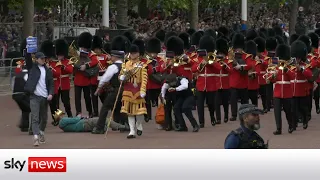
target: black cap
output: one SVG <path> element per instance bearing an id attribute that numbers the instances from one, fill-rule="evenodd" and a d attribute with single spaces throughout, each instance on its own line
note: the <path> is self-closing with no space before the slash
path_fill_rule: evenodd
<path id="1" fill-rule="evenodd" d="M 45 53 L 39 52 L 38 51 L 35 55 L 35 58 L 38 59 L 46 58 L 47 57 L 43 54 Z"/>
<path id="2" fill-rule="evenodd" d="M 114 56 L 120 58 L 124 58 L 125 54 L 125 52 L 123 51 L 112 50 L 111 52 L 111 56 Z"/>
<path id="3" fill-rule="evenodd" d="M 238 111 L 239 115 L 239 116 L 243 116 L 245 114 L 262 114 L 264 113 L 263 110 L 259 109 L 258 107 L 252 104 L 242 104 L 239 109 Z"/>

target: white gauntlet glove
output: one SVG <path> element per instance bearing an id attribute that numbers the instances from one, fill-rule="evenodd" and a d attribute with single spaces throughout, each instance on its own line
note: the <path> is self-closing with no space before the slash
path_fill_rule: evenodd
<path id="1" fill-rule="evenodd" d="M 125 79 L 125 75 L 122 75 L 118 78 L 122 81 L 126 80 Z"/>

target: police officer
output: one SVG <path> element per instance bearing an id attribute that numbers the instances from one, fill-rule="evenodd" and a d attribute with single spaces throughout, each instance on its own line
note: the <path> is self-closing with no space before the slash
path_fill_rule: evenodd
<path id="1" fill-rule="evenodd" d="M 255 131 L 259 129 L 260 129 L 260 119 L 258 115 L 263 114 L 263 110 L 257 108 L 255 105 L 251 104 L 245 104 L 241 105 L 238 111 L 240 122 L 240 127 L 237 129 L 230 132 L 225 141 L 224 145 L 225 149 L 267 149 L 268 145 L 264 143 L 264 141 Z"/>

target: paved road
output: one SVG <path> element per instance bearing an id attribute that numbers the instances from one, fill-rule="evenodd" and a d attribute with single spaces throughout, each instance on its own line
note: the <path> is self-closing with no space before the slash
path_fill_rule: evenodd
<path id="1" fill-rule="evenodd" d="M 188 148 L 193 149 L 200 148 L 207 149 L 218 148 L 223 148 L 224 141 L 227 134 L 232 130 L 238 127 L 239 121 L 226 123 L 212 127 L 209 122 L 209 115 L 206 111 L 206 117 L 208 122 L 205 128 L 201 129 L 199 133 L 185 132 L 168 132 L 156 129 L 156 125 L 153 120 L 148 123 L 144 123 L 144 131 L 142 136 L 135 139 L 126 139 L 126 133 L 122 133 L 110 131 L 106 140 L 103 135 L 93 135 L 89 133 L 65 133 L 56 127 L 53 127 L 49 122 L 46 133 L 47 143 L 38 148 L 110 148 L 114 149 L 119 148 L 140 148 L 144 149 L 151 148 Z M 275 124 L 273 116 L 273 112 L 261 116 L 261 122 L 262 128 L 258 131 L 265 140 L 269 140 L 270 148 L 298 148 L 303 149 L 308 148 L 320 148 L 320 116 L 313 111 L 313 117 L 307 130 L 303 130 L 301 126 L 292 134 L 287 134 L 287 126 L 284 120 L 284 134 L 280 136 L 275 136 L 271 133 L 275 130 Z M 1 115 L 0 122 L 0 148 L 20 148 L 24 149 L 33 148 L 32 143 L 32 136 L 29 136 L 25 133 L 20 132 L 16 125 L 20 117 L 20 112 L 17 106 L 12 100 L 10 96 L 0 96 L 0 111 Z M 74 99 L 72 98 L 72 104 L 74 104 Z M 84 109 L 84 101 L 83 106 Z"/>

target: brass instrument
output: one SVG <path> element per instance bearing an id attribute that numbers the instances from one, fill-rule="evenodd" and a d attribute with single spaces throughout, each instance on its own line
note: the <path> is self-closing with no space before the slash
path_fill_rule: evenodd
<path id="1" fill-rule="evenodd" d="M 217 58 L 217 51 L 213 51 L 215 52 L 208 53 L 207 57 L 204 57 L 203 63 L 200 64 L 200 73 L 208 63 L 210 65 L 216 62 L 220 62 L 224 59 Z"/>
<path id="2" fill-rule="evenodd" d="M 71 65 L 73 66 L 79 62 L 80 58 L 80 56 L 77 49 L 74 45 L 75 40 L 74 42 L 73 40 L 69 47 L 69 54 L 71 58 L 69 60 L 69 64 L 73 64 Z"/>
<path id="3" fill-rule="evenodd" d="M 62 110 L 58 109 L 57 109 L 53 115 L 54 122 L 53 120 L 52 125 L 56 126 L 60 123 L 59 122 L 65 114 Z"/>
<path id="4" fill-rule="evenodd" d="M 229 59 L 228 63 L 230 63 L 234 61 L 235 59 L 235 55 L 234 50 L 231 46 L 231 48 L 229 48 L 228 53 L 228 59 Z"/>
<path id="5" fill-rule="evenodd" d="M 130 53 L 129 53 L 125 55 L 124 59 L 124 63 L 130 60 Z"/>
<path id="6" fill-rule="evenodd" d="M 64 65 L 60 62 L 62 61 L 58 61 L 55 66 L 57 67 L 58 66 L 62 66 Z"/>
<path id="7" fill-rule="evenodd" d="M 131 78 L 137 73 L 139 69 L 143 67 L 143 62 L 139 62 L 135 67 L 129 70 L 128 71 L 125 67 L 125 63 L 122 63 L 122 75 L 126 76 L 125 77 L 125 80 L 123 81 L 127 81 Z"/>

